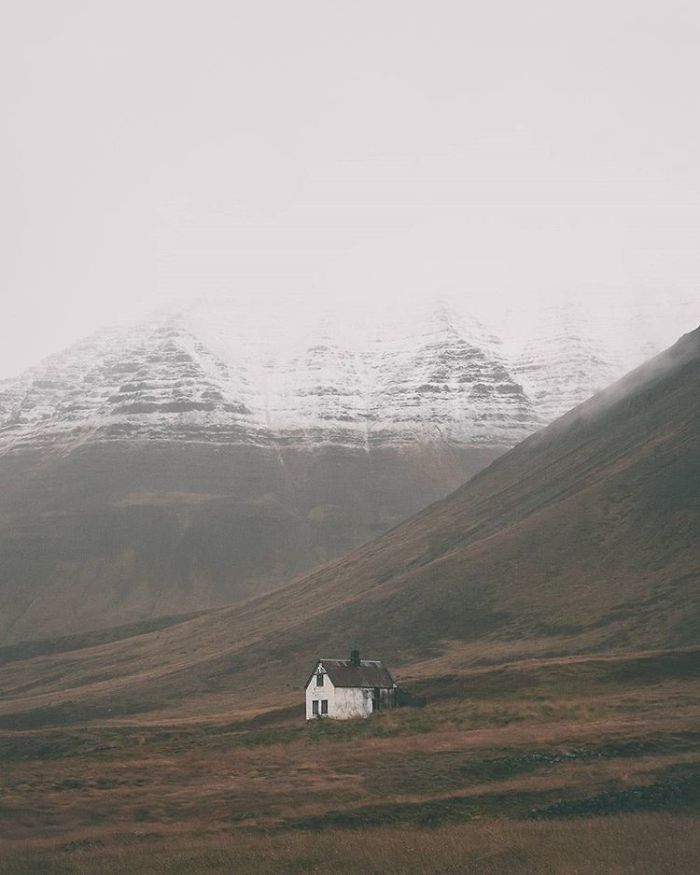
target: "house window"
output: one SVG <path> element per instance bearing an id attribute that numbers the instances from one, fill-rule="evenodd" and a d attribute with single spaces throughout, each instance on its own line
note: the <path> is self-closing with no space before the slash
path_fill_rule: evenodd
<path id="1" fill-rule="evenodd" d="M 319 672 L 316 677 L 316 685 L 320 687 L 324 685 L 324 674 L 320 672 Z"/>
<path id="2" fill-rule="evenodd" d="M 318 700 L 313 700 L 312 703 L 312 713 L 314 716 L 318 716 L 319 712 L 319 704 Z"/>
<path id="3" fill-rule="evenodd" d="M 328 714 L 328 700 L 321 700 L 321 714 Z"/>

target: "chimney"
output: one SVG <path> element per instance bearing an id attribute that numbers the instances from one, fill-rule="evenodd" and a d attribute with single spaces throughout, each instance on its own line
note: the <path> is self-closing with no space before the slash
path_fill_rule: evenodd
<path id="1" fill-rule="evenodd" d="M 350 664 L 353 666 L 360 666 L 360 651 L 356 649 L 351 651 L 350 658 Z"/>

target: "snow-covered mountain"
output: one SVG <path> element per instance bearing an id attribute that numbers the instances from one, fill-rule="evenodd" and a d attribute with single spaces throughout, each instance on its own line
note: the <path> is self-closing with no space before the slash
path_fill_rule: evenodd
<path id="1" fill-rule="evenodd" d="M 299 573 L 350 550 L 450 492 L 533 431 L 604 386 L 697 323 L 694 306 L 624 308 L 590 311 L 582 304 L 501 313 L 497 319 L 474 318 L 467 302 L 323 312 L 244 312 L 227 303 L 201 303 L 98 333 L 14 379 L 0 383 L 0 640 L 12 641 L 106 626 L 230 603 L 274 588 Z"/>
<path id="2" fill-rule="evenodd" d="M 681 335 L 696 325 L 700 317 L 700 300 L 674 297 L 666 301 L 661 297 L 652 300 L 634 301 L 589 302 L 582 298 L 544 307 L 505 313 L 500 323 L 505 346 L 509 349 L 514 377 L 520 381 L 538 414 L 545 422 L 549 422 L 571 409 L 670 345 Z"/>
<path id="3" fill-rule="evenodd" d="M 88 440 L 111 441 L 129 438 L 308 448 L 329 445 L 366 448 L 448 440 L 463 445 L 508 447 L 605 386 L 671 342 L 691 322 L 691 304 L 665 312 L 660 308 L 610 310 L 593 318 L 583 306 L 551 307 L 535 313 L 507 313 L 501 325 L 487 325 L 443 302 L 398 313 L 378 311 L 293 320 L 262 313 L 254 315 L 239 312 L 230 304 L 200 304 L 118 329 L 105 330 L 40 364 L 17 380 L 0 383 L 0 453 L 12 448 L 51 445 L 67 448 Z"/>
<path id="4" fill-rule="evenodd" d="M 5 388 L 1 398 L 0 450 L 21 445 L 45 446 L 52 442 L 68 447 L 74 441 L 134 438 L 307 447 L 326 444 L 367 447 L 446 438 L 467 443 L 509 446 L 538 425 L 538 415 L 500 353 L 498 342 L 476 324 L 467 325 L 443 307 L 430 313 L 426 319 L 408 324 L 364 325 L 321 325 L 318 330 L 285 337 L 268 325 L 243 324 L 229 308 L 206 312 L 196 308 L 119 330 L 104 331 L 45 362 Z"/>

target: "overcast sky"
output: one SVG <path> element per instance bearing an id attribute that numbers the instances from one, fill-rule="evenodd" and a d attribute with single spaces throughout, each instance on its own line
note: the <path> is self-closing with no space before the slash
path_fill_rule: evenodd
<path id="1" fill-rule="evenodd" d="M 602 301 L 621 294 L 669 296 L 696 294 L 700 272 L 700 124 L 698 112 L 700 4 L 675 0 L 586 2 L 323 0 L 232 0 L 15 1 L 5 4 L 0 49 L 2 102 L 0 222 L 5 251 L 0 263 L 0 376 L 11 375 L 98 326 L 154 304 L 202 294 L 233 295 L 247 308 L 257 301 L 413 298 L 441 291 L 496 302 L 576 295 Z"/>

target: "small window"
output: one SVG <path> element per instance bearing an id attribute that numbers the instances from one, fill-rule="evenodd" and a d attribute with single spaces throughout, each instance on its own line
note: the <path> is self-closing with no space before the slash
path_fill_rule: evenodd
<path id="1" fill-rule="evenodd" d="M 316 678 L 316 685 L 320 687 L 324 685 L 324 675 L 322 672 L 318 672 Z"/>
<path id="2" fill-rule="evenodd" d="M 321 714 L 328 714 L 328 700 L 321 700 Z"/>
<path id="3" fill-rule="evenodd" d="M 313 700 L 312 703 L 312 713 L 314 716 L 318 716 L 319 712 L 319 704 L 318 700 Z"/>

